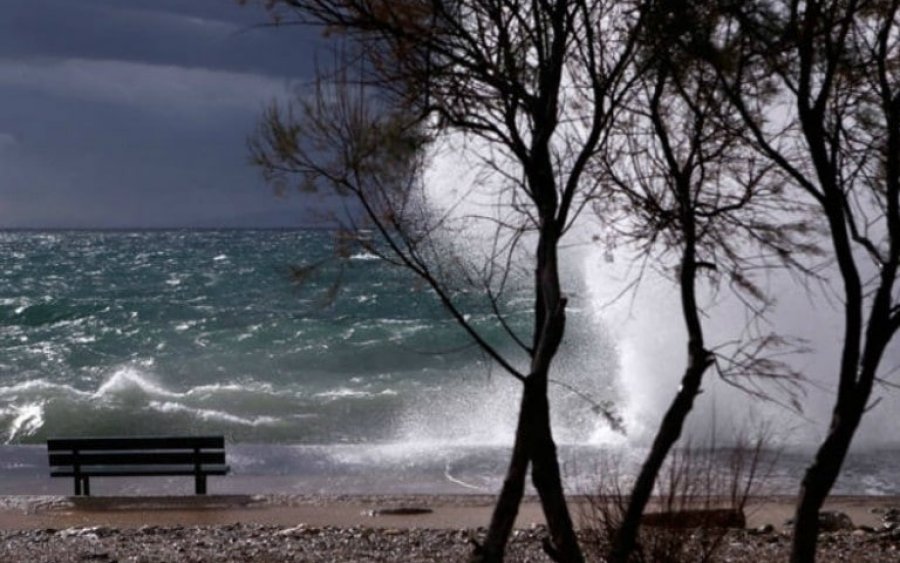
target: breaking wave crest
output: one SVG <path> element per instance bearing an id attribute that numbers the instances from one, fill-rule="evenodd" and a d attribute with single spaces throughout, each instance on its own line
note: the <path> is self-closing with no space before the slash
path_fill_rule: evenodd
<path id="1" fill-rule="evenodd" d="M 196 432 L 224 433 L 235 441 L 267 442 L 280 441 L 308 441 L 310 428 L 322 426 L 308 422 L 318 416 L 313 404 L 321 400 L 297 387 L 275 390 L 271 384 L 239 381 L 217 384 L 205 384 L 181 389 L 162 383 L 153 375 L 133 366 L 116 369 L 92 390 L 40 379 L 0 387 L 0 440 L 6 443 L 34 443 L 59 435 L 150 434 Z M 389 390 L 378 393 L 345 390 L 330 394 L 328 402 L 345 403 L 335 407 L 347 409 L 347 401 L 393 396 Z"/>

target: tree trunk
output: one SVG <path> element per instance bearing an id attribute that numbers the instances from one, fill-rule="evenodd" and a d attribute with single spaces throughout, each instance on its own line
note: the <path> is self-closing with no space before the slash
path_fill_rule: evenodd
<path id="1" fill-rule="evenodd" d="M 832 487 L 838 476 L 851 443 L 854 434 L 864 410 L 850 405 L 843 413 L 836 412 L 833 417 L 832 426 L 828 436 L 819 449 L 813 463 L 807 470 L 801 484 L 800 496 L 795 513 L 793 539 L 790 563 L 811 563 L 815 561 L 819 523 L 819 512 Z"/>
<path id="2" fill-rule="evenodd" d="M 484 543 L 476 547 L 470 559 L 474 563 L 495 563 L 503 560 L 507 541 L 513 529 L 524 490 L 529 462 L 533 465 L 532 479 L 539 495 L 550 535 L 544 544 L 545 550 L 554 560 L 567 563 L 580 563 L 584 560 L 574 530 L 574 525 L 565 500 L 555 446 L 551 432 L 546 377 L 536 377 L 532 375 L 527 378 L 524 386 L 513 453 L 499 498 L 495 506 L 490 525 Z"/>
<path id="3" fill-rule="evenodd" d="M 512 455 L 500 494 L 494 509 L 486 538 L 482 544 L 476 546 L 470 558 L 470 563 L 498 563 L 503 561 L 506 545 L 513 528 L 524 492 L 530 456 L 528 450 L 530 432 L 529 411 L 530 396 L 527 383 L 523 391 Z"/>
<path id="4" fill-rule="evenodd" d="M 641 517 L 652 493 L 658 475 L 664 461 L 671 449 L 680 437 L 684 423 L 692 408 L 694 399 L 698 395 L 703 374 L 711 362 L 705 353 L 702 357 L 693 358 L 682 380 L 682 386 L 664 417 L 647 458 L 642 467 L 631 494 L 626 512 L 613 540 L 608 559 L 609 563 L 626 563 L 635 548 Z"/>
<path id="5" fill-rule="evenodd" d="M 582 563 L 584 559 L 579 545 L 563 490 L 555 443 L 551 433 L 549 403 L 547 393 L 547 374 L 540 374 L 526 386 L 539 388 L 533 394 L 533 399 L 529 406 L 533 431 L 533 444 L 531 449 L 532 469 L 532 481 L 538 493 L 550 535 L 544 542 L 544 550 L 553 560 L 568 563 Z"/>
<path id="6" fill-rule="evenodd" d="M 679 287 L 682 312 L 685 321 L 688 339 L 687 348 L 687 363 L 679 390 L 664 416 L 648 455 L 633 487 L 626 511 L 613 539 L 609 554 L 609 563 L 626 563 L 636 546 L 641 517 L 653 491 L 659 471 L 673 446 L 680 438 L 685 421 L 692 409 L 695 398 L 700 392 L 703 375 L 712 362 L 712 355 L 705 349 L 702 326 L 696 296 L 696 247 L 697 241 L 695 215 L 692 200 L 691 177 L 682 173 L 673 160 L 672 174 L 676 181 L 684 241 L 684 246 L 680 263 Z M 660 87 L 655 93 L 651 106 L 658 134 L 664 139 L 665 129 L 660 116 L 660 97 L 663 91 Z"/>

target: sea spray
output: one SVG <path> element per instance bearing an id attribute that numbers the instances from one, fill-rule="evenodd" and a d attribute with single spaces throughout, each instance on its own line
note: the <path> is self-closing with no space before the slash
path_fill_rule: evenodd
<path id="1" fill-rule="evenodd" d="M 523 210 L 519 170 L 514 159 L 483 139 L 458 133 L 447 133 L 431 146 L 423 181 L 424 199 L 440 221 L 433 235 L 450 241 L 456 254 L 484 285 L 471 288 L 486 299 L 485 286 L 501 296 L 500 311 L 508 318 L 514 316 L 518 322 L 512 327 L 525 342 L 530 340 L 534 312 L 533 267 L 536 242 L 534 219 Z M 598 412 L 598 408 L 617 396 L 613 383 L 619 374 L 614 342 L 592 307 L 583 268 L 583 254 L 589 250 L 587 231 L 579 222 L 564 238 L 560 248 L 561 285 L 568 300 L 566 336 L 551 368 L 551 415 L 556 442 L 568 444 L 595 444 L 611 440 L 608 421 Z M 488 386 L 463 382 L 459 389 L 448 392 L 452 409 L 441 409 L 441 416 L 454 420 L 452 441 L 462 432 L 472 440 L 512 444 L 522 386 L 497 366 L 490 374 L 501 381 Z M 506 360 L 526 373 L 530 357 L 506 336 L 504 350 Z M 431 432 L 424 421 L 419 421 L 410 433 Z M 473 413 L 472 417 L 462 420 L 462 413 Z M 451 433 L 442 428 L 444 436 Z"/>
<path id="2" fill-rule="evenodd" d="M 0 459 L 21 468 L 21 479 L 45 478 L 46 450 L 17 449 L 58 434 L 91 435 L 213 433 L 226 435 L 236 479 L 249 474 L 294 475 L 296 490 L 369 491 L 376 486 L 413 491 L 493 491 L 502 477 L 518 406 L 519 385 L 480 355 L 430 294 L 405 272 L 371 259 L 350 260 L 337 300 L 323 304 L 320 294 L 331 285 L 339 264 L 331 260 L 331 233 L 279 231 L 2 233 L 3 268 L 0 301 L 0 442 L 10 442 Z M 604 279 L 612 271 L 600 250 L 592 249 L 588 230 L 566 252 L 564 267 L 570 301 L 568 334 L 551 376 L 596 399 L 614 399 L 626 416 L 627 437 L 613 433 L 584 397 L 561 385 L 551 385 L 554 425 L 568 483 L 592 484 L 599 459 L 623 445 L 629 458 L 640 458 L 639 412 L 652 412 L 653 397 L 668 397 L 677 383 L 662 383 L 658 364 L 637 370 L 632 359 L 665 361 L 666 374 L 680 373 L 679 335 L 660 332 L 664 301 L 673 295 L 670 283 L 661 279 L 656 301 L 638 302 L 619 319 L 613 309 L 599 307 L 598 289 L 620 287 Z M 844 489 L 889 491 L 896 480 L 871 458 L 861 457 Z M 491 338 L 502 341 L 502 331 L 470 292 L 470 319 Z M 320 260 L 327 262 L 305 285 L 295 285 L 288 274 L 290 265 Z M 509 294 L 507 303 L 521 327 L 528 328 L 529 292 Z M 636 312 L 646 315 L 650 337 L 628 327 L 628 317 Z M 733 413 L 715 390 L 718 417 Z M 625 382 L 634 382 L 645 395 L 632 394 Z M 734 406 L 749 403 L 739 394 Z M 797 473 L 788 466 L 786 479 Z M 660 355 L 668 346 L 677 352 Z M 808 459 L 797 455 L 798 467 Z"/>
<path id="3" fill-rule="evenodd" d="M 710 371 L 685 427 L 688 440 L 703 441 L 716 431 L 719 444 L 728 445 L 738 436 L 766 429 L 771 435 L 771 447 L 803 448 L 822 439 L 830 416 L 841 344 L 842 325 L 839 306 L 830 297 L 831 289 L 824 285 L 806 285 L 788 271 L 769 271 L 759 281 L 774 303 L 763 318 L 756 319 L 726 285 L 716 288 L 702 284 L 701 303 L 706 313 L 703 320 L 712 347 L 725 356 L 733 349 L 733 343 L 747 337 L 749 324 L 755 323 L 758 330 L 771 331 L 793 341 L 796 349 L 778 357 L 804 378 L 782 386 L 778 380 L 753 379 L 753 374 L 733 380 L 734 386 L 722 380 L 715 370 Z M 660 271 L 661 264 L 647 264 L 622 247 L 604 258 L 600 250 L 587 256 L 585 269 L 594 307 L 614 331 L 621 366 L 619 386 L 624 417 L 631 443 L 641 444 L 651 440 L 662 415 L 676 391 L 686 360 L 686 337 L 675 280 Z M 886 386 L 874 391 L 880 403 L 867 414 L 855 448 L 896 447 L 899 441 L 888 429 L 900 404 L 900 395 Z M 900 361 L 900 346 L 888 352 L 892 370 Z M 770 397 L 767 401 L 741 390 L 739 385 L 754 389 Z M 624 294 L 622 288 L 634 280 L 640 281 Z M 800 412 L 790 404 L 795 397 L 799 402 Z"/>

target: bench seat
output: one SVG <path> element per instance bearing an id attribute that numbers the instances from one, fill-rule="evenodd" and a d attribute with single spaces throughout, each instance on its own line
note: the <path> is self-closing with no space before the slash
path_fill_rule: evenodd
<path id="1" fill-rule="evenodd" d="M 103 438 L 50 438 L 47 443 L 51 477 L 73 477 L 75 495 L 90 495 L 90 477 L 177 476 L 195 476 L 195 494 L 206 494 L 206 477 L 210 475 L 226 475 L 230 469 L 225 463 L 224 436 L 199 436 L 195 437 L 125 437 Z"/>
<path id="2" fill-rule="evenodd" d="M 192 469 L 183 469 L 177 468 L 169 469 L 152 467 L 148 468 L 138 468 L 130 469 L 99 467 L 95 468 L 82 469 L 77 475 L 92 477 L 114 477 L 137 476 L 194 476 L 196 472 Z M 213 468 L 207 467 L 202 467 L 202 472 L 207 475 L 213 475 L 220 476 L 228 474 L 230 468 L 227 466 Z M 57 470 L 50 473 L 50 477 L 75 477 L 76 473 L 72 470 Z"/>

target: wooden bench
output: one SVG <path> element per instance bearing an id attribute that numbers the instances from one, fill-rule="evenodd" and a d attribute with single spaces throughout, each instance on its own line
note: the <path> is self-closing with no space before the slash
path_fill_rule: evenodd
<path id="1" fill-rule="evenodd" d="M 161 476 L 195 476 L 195 493 L 201 495 L 206 494 L 206 476 L 211 475 L 226 475 L 230 469 L 225 463 L 224 436 L 199 436 L 195 437 L 124 437 L 102 438 L 60 438 L 48 439 L 47 444 L 51 477 L 74 477 L 74 495 L 90 496 L 90 477 Z"/>

